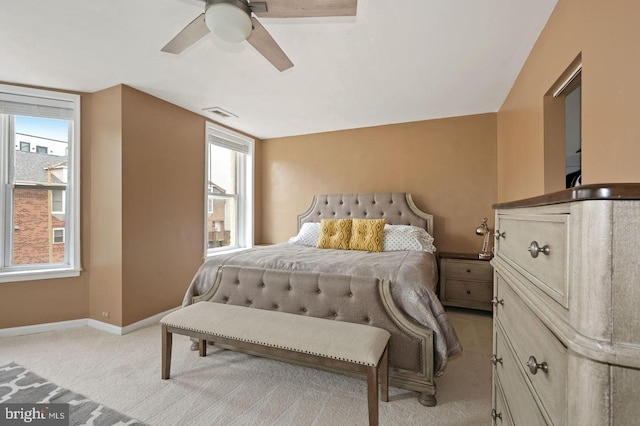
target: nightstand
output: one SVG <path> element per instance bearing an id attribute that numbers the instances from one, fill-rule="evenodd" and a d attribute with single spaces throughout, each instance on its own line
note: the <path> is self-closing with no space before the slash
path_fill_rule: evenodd
<path id="1" fill-rule="evenodd" d="M 491 299 L 493 292 L 493 270 L 488 259 L 479 259 L 477 254 L 459 253 L 440 253 L 440 284 L 439 295 L 441 303 L 445 306 L 450 306 L 492 311 Z"/>

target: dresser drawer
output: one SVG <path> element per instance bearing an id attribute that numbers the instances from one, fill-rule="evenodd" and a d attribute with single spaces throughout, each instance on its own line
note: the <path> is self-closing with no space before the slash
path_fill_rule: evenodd
<path id="1" fill-rule="evenodd" d="M 494 372 L 495 373 L 494 386 L 498 383 L 507 397 L 508 412 L 513 420 L 513 424 L 520 425 L 543 425 L 547 424 L 529 388 L 526 383 L 520 367 L 509 348 L 504 335 L 500 329 L 496 326 L 495 343 L 497 361 Z M 503 414 L 503 420 L 508 417 Z M 500 424 L 498 421 L 493 424 Z"/>
<path id="2" fill-rule="evenodd" d="M 483 262 L 478 261 L 474 262 L 455 259 L 447 259 L 445 273 L 446 278 L 457 280 L 473 280 L 478 281 L 491 282 L 493 278 L 493 270 L 491 266 L 488 262 L 482 261 Z"/>
<path id="3" fill-rule="evenodd" d="M 490 301 L 492 297 L 493 290 L 491 282 L 485 282 L 463 281 L 448 279 L 446 286 L 446 300 L 451 301 L 455 300 L 462 301 L 469 301 L 482 302 L 486 303 L 486 308 L 491 309 Z"/>
<path id="4" fill-rule="evenodd" d="M 529 382 L 544 405 L 547 413 L 552 420 L 554 424 L 563 424 L 566 418 L 567 402 L 567 386 L 568 366 L 567 349 L 542 322 L 523 302 L 501 276 L 497 274 L 497 298 L 502 301 L 498 306 L 495 313 L 497 321 L 503 329 L 509 339 L 514 350 L 517 363 L 523 371 Z M 546 364 L 547 372 L 540 368 L 534 374 L 528 366 L 530 357 L 534 357 L 537 364 Z"/>
<path id="5" fill-rule="evenodd" d="M 496 380 L 494 384 L 494 407 L 492 411 L 492 416 L 493 424 L 497 426 L 509 426 L 513 425 L 513 422 L 507 408 L 507 406 L 500 382 L 496 375 Z"/>
<path id="6" fill-rule="evenodd" d="M 508 215 L 498 214 L 496 228 L 505 236 L 499 238 L 496 244 L 496 254 L 513 265 L 535 285 L 564 307 L 568 309 L 568 232 L 569 214 L 546 214 Z M 536 254 L 535 244 L 541 249 L 547 246 L 548 250 L 546 254 L 541 251 Z"/>

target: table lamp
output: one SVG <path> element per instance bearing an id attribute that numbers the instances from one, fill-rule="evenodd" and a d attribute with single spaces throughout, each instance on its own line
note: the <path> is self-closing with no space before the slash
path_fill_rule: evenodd
<path id="1" fill-rule="evenodd" d="M 491 235 L 491 231 L 487 223 L 488 219 L 484 218 L 480 226 L 476 228 L 476 234 L 479 235 L 484 236 L 484 240 L 482 250 L 478 255 L 478 259 L 492 259 L 493 255 L 489 248 L 489 243 Z"/>

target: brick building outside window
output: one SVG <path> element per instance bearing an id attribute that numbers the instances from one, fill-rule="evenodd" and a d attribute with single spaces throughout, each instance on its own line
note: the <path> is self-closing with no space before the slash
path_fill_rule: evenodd
<path id="1" fill-rule="evenodd" d="M 15 150 L 15 182 L 18 187 L 14 191 L 14 205 L 13 220 L 14 232 L 12 264 L 17 265 L 56 263 L 64 263 L 65 249 L 64 231 L 65 225 L 64 196 L 66 184 L 67 157 L 63 156 Z M 29 188 L 30 185 L 48 185 L 55 189 Z"/>

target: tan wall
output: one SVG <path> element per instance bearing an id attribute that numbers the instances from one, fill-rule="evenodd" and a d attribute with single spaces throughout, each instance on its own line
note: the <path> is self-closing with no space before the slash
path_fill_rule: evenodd
<path id="1" fill-rule="evenodd" d="M 88 314 L 89 282 L 89 274 L 86 269 L 88 264 L 90 231 L 89 226 L 89 188 L 87 184 L 91 179 L 85 178 L 89 173 L 90 163 L 89 158 L 91 150 L 91 135 L 89 121 L 83 118 L 81 128 L 81 172 L 83 183 L 81 190 L 81 236 L 82 250 L 81 254 L 82 264 L 85 268 L 79 277 L 7 283 L 0 283 L 0 328 L 5 328 L 86 318 Z M 81 94 L 81 112 L 82 116 L 88 116 L 91 109 L 91 94 Z"/>
<path id="2" fill-rule="evenodd" d="M 202 262 L 204 242 L 204 204 L 205 118 L 124 85 L 122 96 L 123 113 L 123 171 L 122 206 L 123 232 L 122 244 L 123 266 L 123 324 L 130 324 L 163 311 L 179 306 L 194 273 Z"/>
<path id="3" fill-rule="evenodd" d="M 640 121 L 637 116 L 640 109 L 640 53 L 639 47 L 640 31 L 637 19 L 640 14 L 640 4 L 635 0 L 617 0 L 609 2 L 594 0 L 560 0 L 534 47 L 508 97 L 498 113 L 498 197 L 500 201 L 508 201 L 544 193 L 543 96 L 577 55 L 582 52 L 583 69 L 582 76 L 582 161 L 583 183 L 640 182 L 640 169 L 637 162 L 640 157 Z"/>
<path id="4" fill-rule="evenodd" d="M 296 233 L 296 216 L 308 208 L 314 194 L 365 192 L 411 192 L 418 207 L 434 215 L 434 236 L 438 250 L 473 252 L 481 250 L 482 239 L 474 233 L 484 216 L 492 218 L 491 204 L 497 200 L 496 143 L 496 114 L 478 115 L 409 123 L 266 140 L 262 141 L 262 243 L 283 242 Z"/>
<path id="5" fill-rule="evenodd" d="M 90 172 L 91 182 L 89 188 L 91 211 L 89 221 L 93 237 L 88 241 L 91 255 L 89 305 L 89 316 L 94 319 L 122 326 L 122 196 L 122 108 L 121 104 L 122 86 L 117 86 L 97 92 L 92 95 L 92 107 L 90 115 L 92 138 L 90 161 Z"/>

